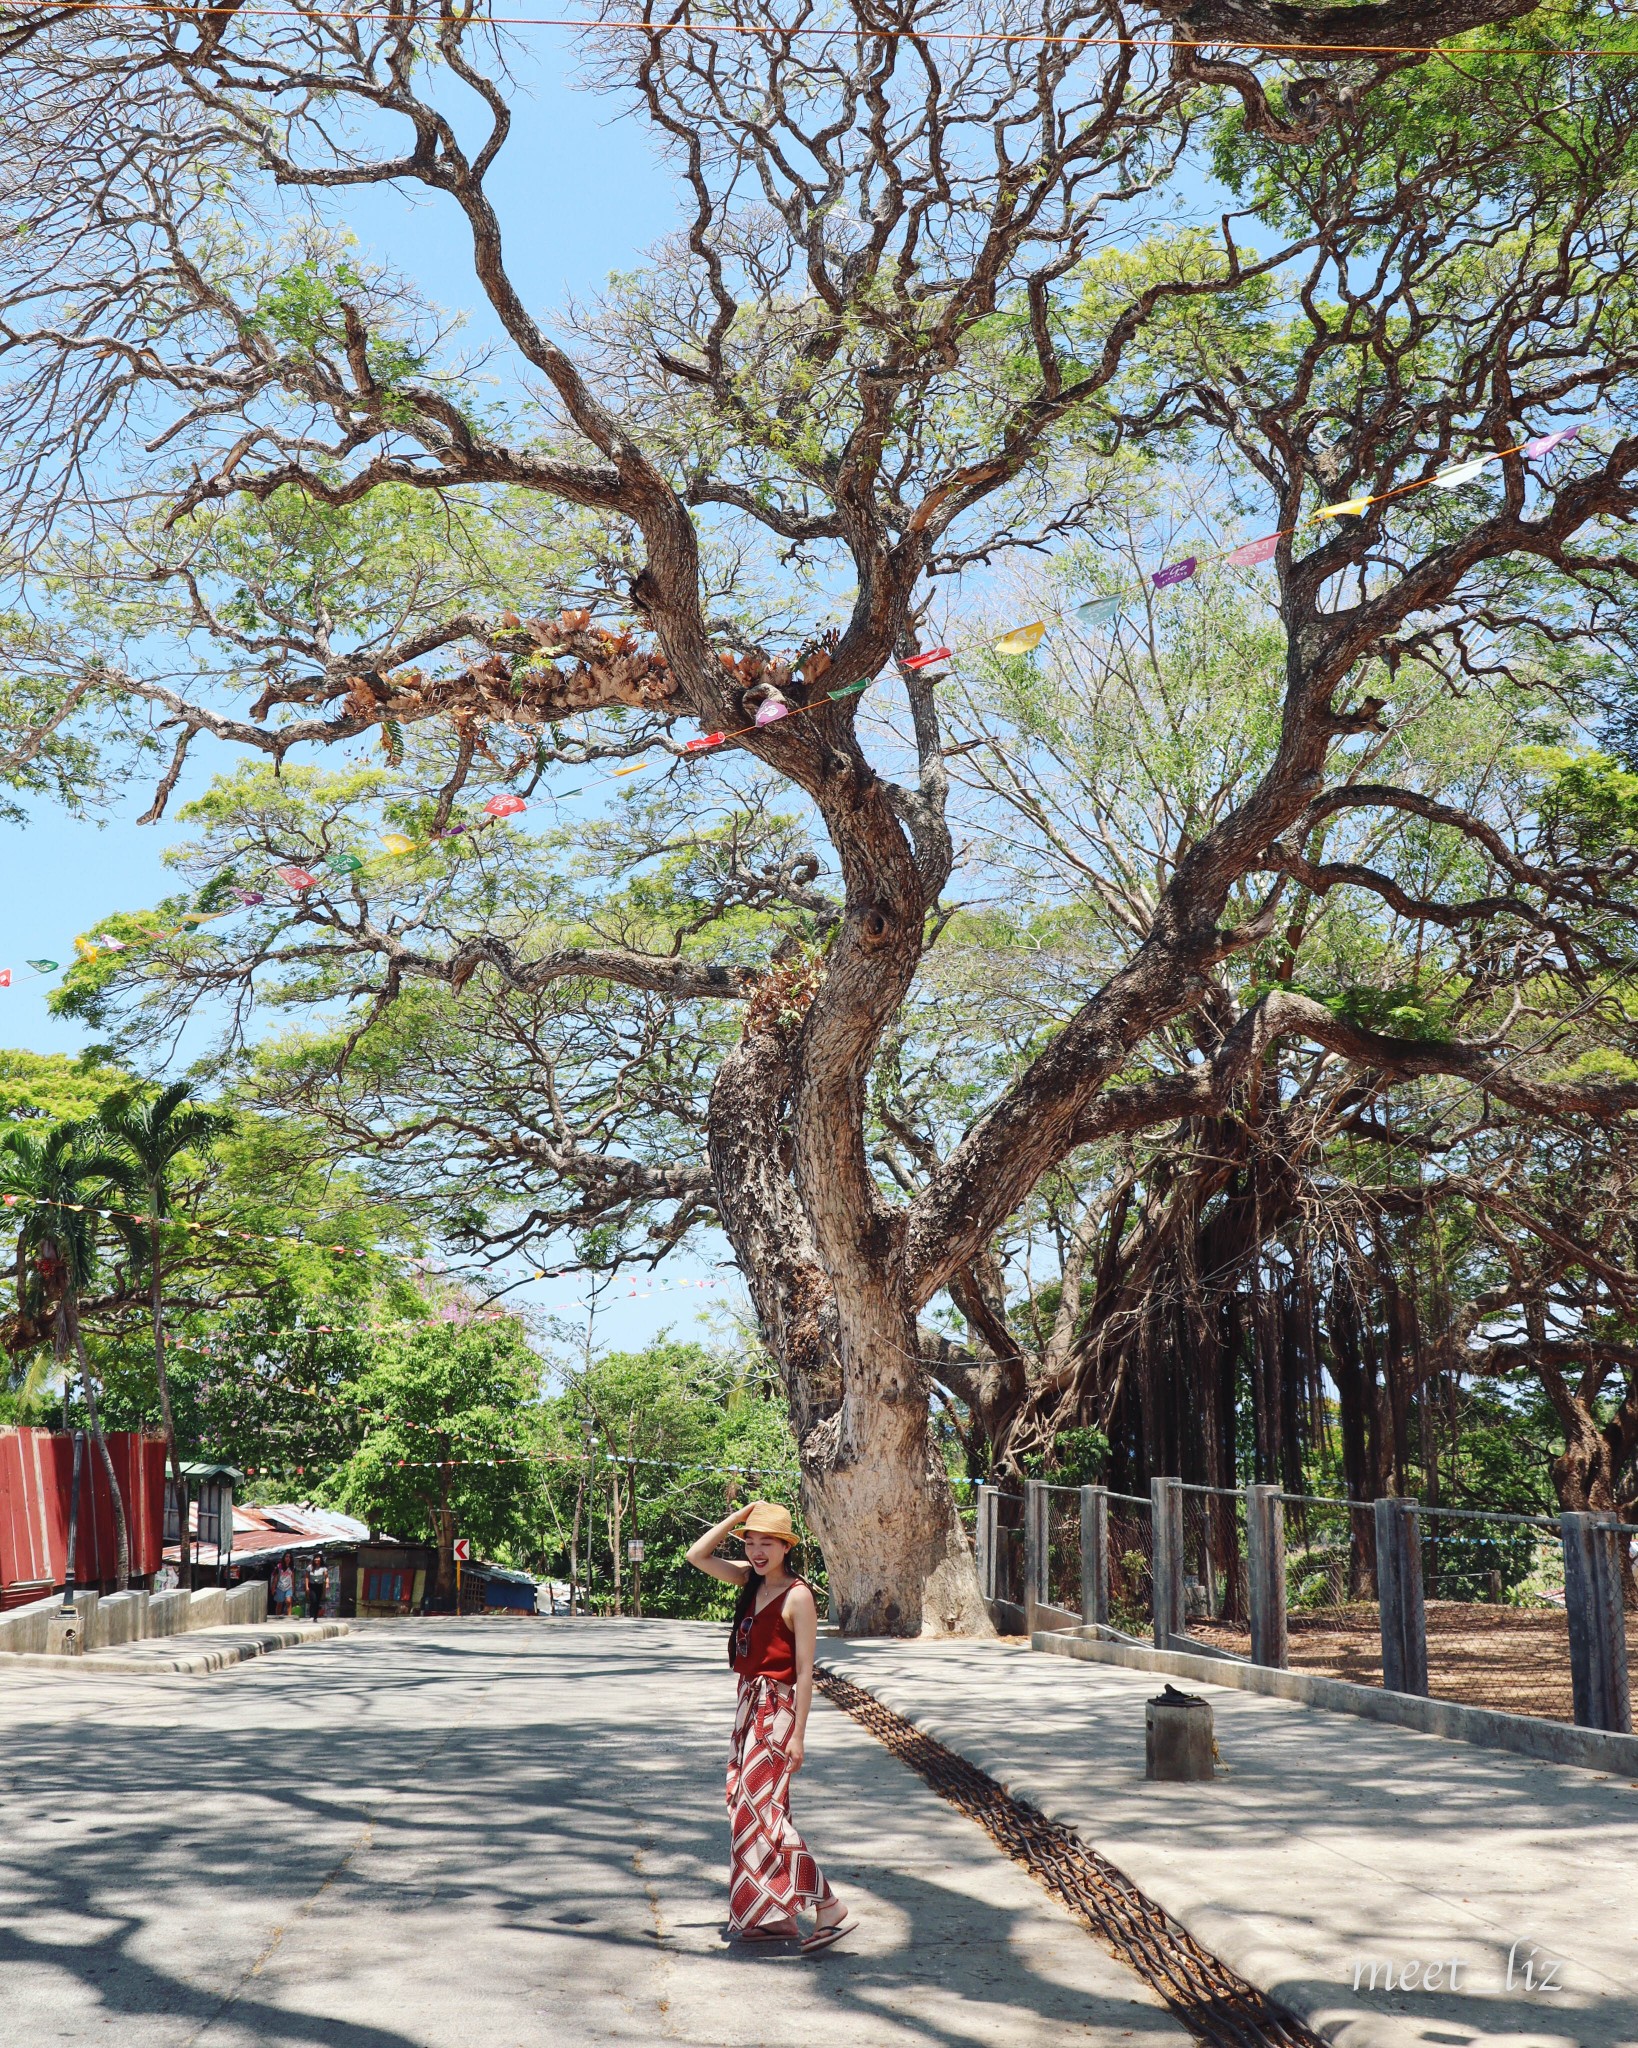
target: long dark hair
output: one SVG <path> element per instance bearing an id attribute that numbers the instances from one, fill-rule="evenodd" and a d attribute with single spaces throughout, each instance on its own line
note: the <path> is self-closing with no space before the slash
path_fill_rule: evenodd
<path id="1" fill-rule="evenodd" d="M 739 1630 L 747 1616 L 753 1614 L 758 1596 L 765 1582 L 753 1566 L 746 1581 L 737 1594 L 728 1636 L 727 1655 L 730 1668 L 734 1667 Z M 785 1553 L 785 1572 L 790 1579 L 805 1583 L 802 1573 L 795 1567 L 799 1554 L 799 1545 L 788 1544 Z"/>

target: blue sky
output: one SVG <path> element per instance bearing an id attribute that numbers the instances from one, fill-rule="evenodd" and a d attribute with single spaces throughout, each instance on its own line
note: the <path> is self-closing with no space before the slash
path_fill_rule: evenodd
<path id="1" fill-rule="evenodd" d="M 607 100 L 573 88 L 574 51 L 566 33 L 538 28 L 515 62 L 521 87 L 512 134 L 490 185 L 506 232 L 508 263 L 530 308 L 539 315 L 596 292 L 613 271 L 627 269 L 676 222 L 673 188 L 640 123 L 614 112 Z M 183 835 L 173 819 L 182 802 L 230 759 L 227 749 L 206 744 L 171 805 L 172 821 L 142 828 L 135 822 L 151 801 L 151 786 L 135 782 L 106 815 L 83 821 L 41 804 L 24 827 L 0 825 L 0 870 L 13 878 L 0 911 L 0 967 L 11 966 L 14 984 L 0 993 L 0 1044 L 43 1052 L 78 1053 L 90 1036 L 80 1025 L 50 1016 L 45 998 L 58 979 L 30 977 L 24 963 L 31 957 L 71 960 L 73 940 L 111 910 L 144 908 L 176 883 L 161 864 L 165 847 Z M 453 206 L 421 195 L 352 194 L 344 217 L 368 249 L 412 272 L 427 295 L 447 310 L 475 308 L 477 296 L 465 230 Z M 598 1344 L 638 1345 L 664 1327 L 690 1334 L 739 1298 L 738 1280 L 709 1258 L 668 1261 L 664 1283 L 624 1281 L 607 1293 L 595 1323 Z M 581 1283 L 568 1279 L 531 1288 L 512 1297 L 555 1311 L 585 1293 Z M 475 318 L 468 333 L 482 336 L 486 324 Z"/>

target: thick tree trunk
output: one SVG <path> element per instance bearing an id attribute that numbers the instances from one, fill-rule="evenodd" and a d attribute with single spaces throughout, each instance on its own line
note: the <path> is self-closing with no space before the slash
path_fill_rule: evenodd
<path id="1" fill-rule="evenodd" d="M 433 1511 L 438 1542 L 434 1588 L 434 1610 L 440 1612 L 454 1611 L 457 1604 L 453 1548 L 455 1537 L 454 1513 L 445 1505 Z"/>
<path id="2" fill-rule="evenodd" d="M 975 1635 L 994 1633 L 980 1593 L 971 1553 L 945 1473 L 934 1457 L 925 1427 L 918 1447 L 884 1418 L 884 1428 L 867 1435 L 857 1459 L 803 1475 L 803 1509 L 823 1549 L 837 1620 L 843 1634 L 860 1636 Z"/>
<path id="3" fill-rule="evenodd" d="M 783 983 L 752 1002 L 741 1044 L 723 1062 L 711 1095 L 710 1146 L 720 1212 L 756 1304 L 763 1338 L 781 1368 L 801 1460 L 803 1510 L 822 1548 L 841 1628 L 857 1635 L 978 1634 L 991 1632 L 969 1545 L 929 1432 L 930 1390 L 918 1357 L 915 1315 L 879 1271 L 852 1271 L 839 1289 L 820 1264 L 809 1219 L 792 1181 L 786 1124 L 787 1050 L 802 1009 L 801 991 Z"/>

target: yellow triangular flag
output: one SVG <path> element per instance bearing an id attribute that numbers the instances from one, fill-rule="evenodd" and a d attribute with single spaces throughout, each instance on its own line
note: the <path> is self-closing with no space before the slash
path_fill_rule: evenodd
<path id="1" fill-rule="evenodd" d="M 1350 516 L 1356 517 L 1362 515 L 1372 501 L 1368 495 L 1322 507 L 1312 516 L 1317 520 L 1333 517 Z"/>
<path id="2" fill-rule="evenodd" d="M 1025 654 L 1034 649 L 1044 637 L 1046 626 L 1044 621 L 1038 621 L 1011 631 L 998 638 L 993 644 L 996 651 L 1008 656 Z"/>
<path id="3" fill-rule="evenodd" d="M 383 836 L 383 843 L 389 853 L 396 856 L 406 855 L 414 851 L 416 842 L 409 837 L 395 832 Z"/>

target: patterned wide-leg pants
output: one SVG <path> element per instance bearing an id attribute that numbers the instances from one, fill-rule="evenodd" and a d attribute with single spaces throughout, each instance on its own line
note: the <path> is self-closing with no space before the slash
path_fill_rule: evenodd
<path id="1" fill-rule="evenodd" d="M 739 1933 L 792 1920 L 798 1909 L 829 1904 L 835 1896 L 791 1820 L 789 1805 L 790 1771 L 788 1749 L 795 1727 L 795 1689 L 763 1678 L 741 1680 L 726 1787 L 731 1836 L 730 1927 Z"/>

